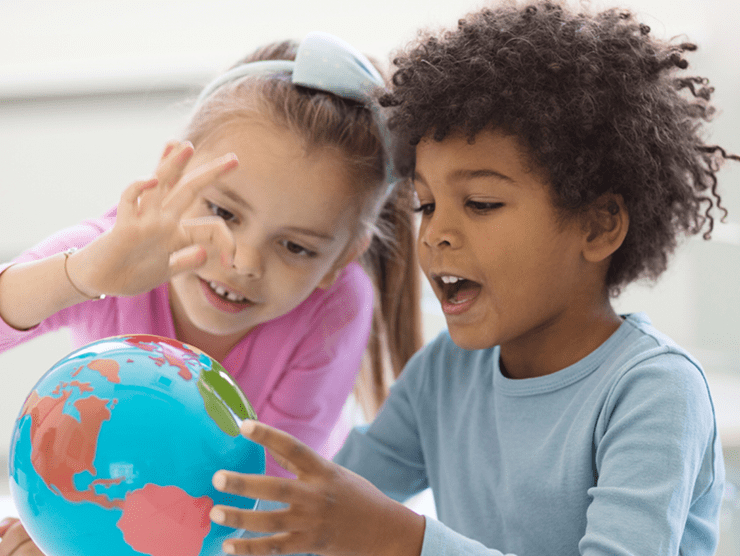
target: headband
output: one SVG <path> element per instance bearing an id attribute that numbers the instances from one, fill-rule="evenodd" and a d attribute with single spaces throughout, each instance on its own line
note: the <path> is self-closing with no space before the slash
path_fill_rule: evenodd
<path id="1" fill-rule="evenodd" d="M 366 56 L 344 41 L 328 33 L 312 32 L 303 39 L 298 48 L 295 61 L 279 60 L 263 60 L 246 63 L 230 69 L 207 85 L 200 94 L 195 105 L 198 106 L 219 88 L 225 84 L 250 75 L 266 75 L 282 73 L 289 73 L 293 84 L 333 94 L 341 98 L 363 103 L 370 109 L 381 128 L 381 135 L 386 155 L 386 197 L 392 192 L 398 180 L 396 176 L 392 156 L 390 135 L 387 129 L 383 129 L 382 118 L 379 107 L 372 100 L 373 92 L 385 86 L 383 78 Z"/>
<path id="2" fill-rule="evenodd" d="M 370 100 L 373 90 L 384 86 L 383 79 L 367 57 L 346 42 L 328 33 L 312 32 L 305 37 L 298 47 L 295 61 L 277 60 L 268 60 L 246 63 L 232 68 L 207 85 L 201 93 L 196 103 L 197 106 L 222 85 L 249 75 L 270 74 L 285 72 L 291 74 L 291 80 L 293 84 L 331 93 L 345 99 L 366 103 Z"/>

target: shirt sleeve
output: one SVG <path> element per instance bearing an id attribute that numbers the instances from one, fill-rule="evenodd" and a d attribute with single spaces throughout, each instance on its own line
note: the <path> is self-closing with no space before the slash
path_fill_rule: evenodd
<path id="1" fill-rule="evenodd" d="M 707 507 L 719 507 L 724 476 L 711 398 L 703 374 L 684 356 L 664 353 L 638 365 L 623 376 L 609 396 L 595 435 L 595 465 L 598 475 L 596 485 L 588 490 L 592 500 L 588 508 L 586 533 L 579 543 L 580 553 L 587 556 L 642 554 L 679 555 L 679 546 L 690 553 L 709 556 L 707 547 L 718 538 L 717 523 L 708 518 Z"/>
<path id="2" fill-rule="evenodd" d="M 81 248 L 112 227 L 115 222 L 116 208 L 112 208 L 100 218 L 87 220 L 75 226 L 59 231 L 23 253 L 11 262 L 0 265 L 0 274 L 14 264 L 42 259 L 64 251 L 71 247 Z M 0 353 L 29 340 L 67 325 L 71 317 L 79 312 L 79 306 L 74 306 L 63 310 L 51 316 L 38 325 L 27 330 L 18 330 L 9 325 L 0 317 Z"/>
<path id="3" fill-rule="evenodd" d="M 295 322 L 294 327 L 306 330 L 291 358 L 260 412 L 260 420 L 291 434 L 329 459 L 336 453 L 338 446 L 327 445 L 327 441 L 353 388 L 367 342 L 372 320 L 373 295 L 372 282 L 357 265 L 336 286 L 326 291 L 318 308 L 303 322 Z M 267 473 L 287 477 L 286 472 L 268 456 Z"/>

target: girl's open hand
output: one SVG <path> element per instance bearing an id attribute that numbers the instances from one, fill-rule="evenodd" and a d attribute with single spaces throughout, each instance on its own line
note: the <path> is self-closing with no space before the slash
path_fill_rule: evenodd
<path id="1" fill-rule="evenodd" d="M 183 213 L 190 207 L 200 190 L 239 165 L 235 155 L 228 154 L 183 174 L 184 170 L 195 149 L 189 142 L 170 142 L 164 152 L 153 177 L 132 183 L 122 194 L 114 227 L 80 251 L 69 257 L 68 268 L 77 286 L 92 297 L 103 293 L 107 295 L 130 296 L 150 291 L 178 273 L 196 268 L 205 263 L 207 256 L 205 243 L 228 244 L 230 234 L 220 218 L 183 219 Z"/>
<path id="2" fill-rule="evenodd" d="M 0 523 L 0 539 L 3 539 L 0 543 L 0 556 L 45 556 L 33 542 L 28 535 L 25 529 L 17 518 L 5 518 Z"/>
<path id="3" fill-rule="evenodd" d="M 393 554 L 420 555 L 425 523 L 424 518 L 384 495 L 368 481 L 343 467 L 322 458 L 307 446 L 286 433 L 255 421 L 244 421 L 241 434 L 265 447 L 284 468 L 296 475 L 296 479 L 241 474 L 222 470 L 214 474 L 214 486 L 222 491 L 253 498 L 282 502 L 288 505 L 284 509 L 272 511 L 243 510 L 219 505 L 212 508 L 211 517 L 216 523 L 255 532 L 274 533 L 269 536 L 250 539 L 233 539 L 224 542 L 224 551 L 233 554 L 288 554 L 309 552 L 327 555 Z"/>

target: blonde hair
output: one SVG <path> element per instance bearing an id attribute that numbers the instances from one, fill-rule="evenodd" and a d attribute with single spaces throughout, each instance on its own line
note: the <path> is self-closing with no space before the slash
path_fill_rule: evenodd
<path id="1" fill-rule="evenodd" d="M 342 156 L 348 178 L 357 188 L 358 207 L 356 237 L 368 232 L 372 233 L 372 242 L 360 261 L 376 287 L 372 329 L 355 392 L 367 419 L 373 418 L 388 393 L 388 389 L 412 354 L 422 346 L 419 272 L 414 256 L 415 237 L 411 207 L 411 190 L 407 187 L 388 191 L 387 172 L 392 155 L 386 148 L 383 138 L 384 126 L 378 119 L 378 112 L 361 103 L 340 98 L 332 94 L 294 85 L 287 74 L 250 76 L 223 85 L 198 105 L 185 132 L 185 137 L 196 146 L 210 133 L 234 119 L 258 113 L 302 137 L 307 154 L 317 149 L 330 148 Z M 294 60 L 298 45 L 294 40 L 267 45 L 239 61 L 236 65 L 262 60 Z"/>

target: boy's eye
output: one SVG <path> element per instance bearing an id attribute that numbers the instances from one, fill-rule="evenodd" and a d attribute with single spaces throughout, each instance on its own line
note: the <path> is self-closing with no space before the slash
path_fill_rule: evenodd
<path id="1" fill-rule="evenodd" d="M 434 203 L 423 203 L 414 208 L 413 211 L 416 213 L 420 213 L 425 216 L 431 215 L 434 211 L 435 206 Z"/>
<path id="2" fill-rule="evenodd" d="M 477 212 L 483 213 L 500 208 L 504 205 L 500 202 L 490 202 L 474 201 L 470 200 L 466 203 L 468 207 Z"/>
<path id="3" fill-rule="evenodd" d="M 235 220 L 235 215 L 229 211 L 211 202 L 207 201 L 208 208 L 214 215 L 219 217 L 228 222 Z"/>
<path id="4" fill-rule="evenodd" d="M 310 257 L 316 256 L 316 252 L 308 249 L 296 243 L 289 240 L 284 240 L 280 243 L 282 243 L 283 247 L 292 254 L 301 256 Z"/>

